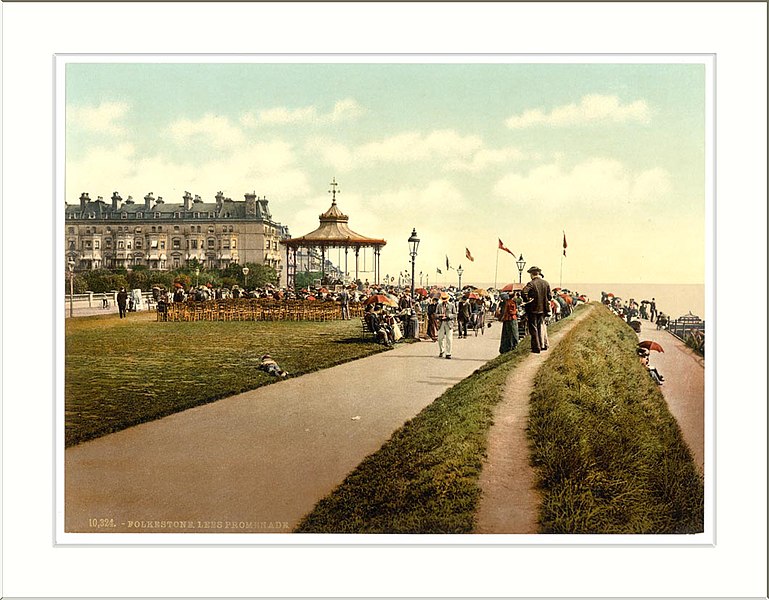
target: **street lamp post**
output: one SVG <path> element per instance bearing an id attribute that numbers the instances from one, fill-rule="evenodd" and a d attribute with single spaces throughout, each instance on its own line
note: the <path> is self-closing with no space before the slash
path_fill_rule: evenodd
<path id="1" fill-rule="evenodd" d="M 419 274 L 420 280 L 419 278 L 420 283 L 420 287 L 424 286 L 423 285 L 423 273 L 421 270 Z"/>
<path id="2" fill-rule="evenodd" d="M 247 267 L 243 267 L 242 270 L 242 272 L 244 276 L 244 289 L 247 289 L 247 276 L 249 272 L 249 268 Z"/>
<path id="3" fill-rule="evenodd" d="M 522 273 L 524 268 L 526 264 L 522 255 L 522 253 L 519 258 L 516 262 L 519 272 L 519 284 L 523 283 L 522 282 Z"/>
<path id="4" fill-rule="evenodd" d="M 415 281 L 414 273 L 415 265 L 415 261 L 417 254 L 417 252 L 420 241 L 417 235 L 415 228 L 413 228 L 411 236 L 408 240 L 410 252 L 412 273 L 411 274 L 411 297 L 413 298 L 415 291 L 414 287 Z"/>
<path id="5" fill-rule="evenodd" d="M 196 267 L 195 271 L 196 279 L 196 287 L 199 287 L 199 275 L 200 271 L 199 267 Z"/>
<path id="6" fill-rule="evenodd" d="M 461 284 L 462 275 L 464 271 L 463 270 L 460 264 L 457 269 L 458 278 L 459 284 L 459 291 L 461 292 L 462 287 Z"/>
<path id="7" fill-rule="evenodd" d="M 70 317 L 73 317 L 73 291 L 74 269 L 75 263 L 71 259 L 68 263 L 69 289 L 69 293 Z"/>

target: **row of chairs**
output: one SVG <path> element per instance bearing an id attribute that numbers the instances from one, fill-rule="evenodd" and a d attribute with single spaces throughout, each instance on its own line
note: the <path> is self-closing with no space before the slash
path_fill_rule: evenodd
<path id="1" fill-rule="evenodd" d="M 212 300 L 200 302 L 181 302 L 158 306 L 157 320 L 174 322 L 193 321 L 327 321 L 341 319 L 341 309 L 338 304 L 329 302 L 306 301 L 296 300 L 280 301 L 268 299 L 229 299 L 227 300 Z M 360 317 L 363 313 L 363 304 L 354 303 L 349 306 L 350 317 Z"/>

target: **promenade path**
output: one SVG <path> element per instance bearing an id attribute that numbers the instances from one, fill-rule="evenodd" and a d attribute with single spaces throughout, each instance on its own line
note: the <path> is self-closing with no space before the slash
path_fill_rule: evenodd
<path id="1" fill-rule="evenodd" d="M 650 352 L 650 365 L 657 368 L 665 379 L 663 384 L 660 388 L 671 412 L 679 424 L 685 441 L 691 450 L 694 461 L 702 474 L 704 470 L 704 462 L 705 450 L 704 446 L 705 384 L 705 362 L 703 358 L 666 330 L 657 330 L 656 325 L 641 319 L 642 329 L 638 340 L 651 340 L 659 343 L 664 349 L 664 353 Z"/>
<path id="2" fill-rule="evenodd" d="M 302 517 L 368 455 L 379 449 L 392 433 L 448 389 L 498 354 L 500 326 L 497 322 L 480 336 L 454 340 L 453 359 L 439 359 L 437 344 L 430 341 L 399 345 L 396 349 L 324 370 L 293 378 L 166 417 L 69 448 L 65 453 L 65 530 L 69 532 L 154 532 L 177 533 L 290 532 Z M 89 519 L 113 519 L 114 528 L 95 530 L 89 526 Z"/>

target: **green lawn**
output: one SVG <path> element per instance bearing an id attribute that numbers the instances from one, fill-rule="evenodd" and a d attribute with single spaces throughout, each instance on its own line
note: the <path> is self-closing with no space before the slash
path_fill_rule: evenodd
<path id="1" fill-rule="evenodd" d="M 540 528 L 543 533 L 633 534 L 640 533 L 693 533 L 703 531 L 703 484 L 676 421 L 669 411 L 663 396 L 635 355 L 637 337 L 630 327 L 602 307 L 590 315 L 562 340 L 537 375 L 531 401 L 529 429 L 533 463 L 537 469 L 543 494 L 540 516 Z"/>
<path id="2" fill-rule="evenodd" d="M 65 414 L 67 447 L 72 445 L 234 394 L 253 389 L 275 381 L 272 377 L 257 369 L 261 355 L 268 353 L 293 376 L 325 368 L 381 351 L 383 346 L 362 339 L 360 320 L 316 322 L 210 322 L 158 323 L 152 313 L 130 313 L 128 318 L 122 320 L 113 315 L 66 319 Z"/>

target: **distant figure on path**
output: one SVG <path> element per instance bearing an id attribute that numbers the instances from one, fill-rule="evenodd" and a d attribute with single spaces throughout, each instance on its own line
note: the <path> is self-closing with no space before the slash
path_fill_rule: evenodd
<path id="1" fill-rule="evenodd" d="M 502 331 L 499 352 L 504 353 L 514 350 L 517 346 L 519 341 L 517 304 L 514 298 L 504 293 L 502 297 L 502 302 L 497 312 L 497 317 L 502 323 Z"/>
<path id="2" fill-rule="evenodd" d="M 427 335 L 433 342 L 437 341 L 438 335 L 438 324 L 436 316 L 436 312 L 438 305 L 438 297 L 432 299 L 427 308 Z"/>
<path id="3" fill-rule="evenodd" d="M 346 289 L 343 288 L 339 296 L 339 298 L 341 309 L 341 316 L 342 320 L 349 320 L 349 295 Z"/>
<path id="4" fill-rule="evenodd" d="M 530 274 L 531 279 L 522 290 L 522 297 L 525 303 L 529 334 L 531 339 L 531 351 L 538 354 L 543 350 L 547 350 L 547 346 L 543 338 L 542 330 L 544 326 L 545 317 L 549 315 L 549 302 L 552 297 L 549 283 L 541 277 L 541 268 L 533 266 L 526 271 Z"/>
<path id="5" fill-rule="evenodd" d="M 128 295 L 124 287 L 121 287 L 117 295 L 117 302 L 119 310 L 119 314 L 120 318 L 126 317 L 126 307 Z"/>
<path id="6" fill-rule="evenodd" d="M 453 323 L 456 319 L 457 314 L 456 307 L 451 303 L 448 302 L 449 298 L 448 294 L 444 292 L 441 296 L 441 301 L 436 310 L 436 317 L 440 325 L 438 333 L 439 357 L 446 356 L 444 357 L 451 360 Z"/>
<path id="7" fill-rule="evenodd" d="M 650 321 L 654 323 L 657 316 L 656 299 L 653 297 L 650 303 Z"/>
<path id="8" fill-rule="evenodd" d="M 465 294 L 459 301 L 457 309 L 458 333 L 458 338 L 467 338 L 468 324 L 471 316 L 469 300 Z"/>

